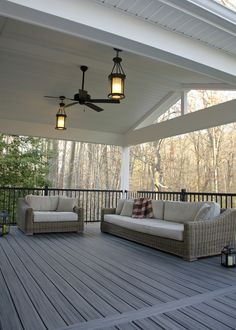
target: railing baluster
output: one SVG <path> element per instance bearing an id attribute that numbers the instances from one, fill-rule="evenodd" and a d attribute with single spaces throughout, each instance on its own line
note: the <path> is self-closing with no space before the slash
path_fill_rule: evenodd
<path id="1" fill-rule="evenodd" d="M 86 222 L 100 221 L 101 217 L 101 209 L 105 207 L 116 207 L 118 199 L 123 197 L 123 192 L 120 190 L 74 189 L 42 188 L 31 188 L 9 187 L 0 187 L 0 210 L 8 210 L 12 223 L 14 224 L 16 220 L 16 205 L 18 197 L 23 197 L 29 194 L 45 195 L 46 193 L 53 196 L 57 195 L 72 196 L 78 199 L 78 205 L 84 209 L 84 218 Z M 131 198 L 143 197 L 160 200 L 193 201 L 212 201 L 219 202 L 221 208 L 236 207 L 236 194 L 218 193 L 187 192 L 182 190 L 181 192 L 157 191 L 140 191 L 135 192 L 129 191 L 124 191 L 126 199 Z"/>

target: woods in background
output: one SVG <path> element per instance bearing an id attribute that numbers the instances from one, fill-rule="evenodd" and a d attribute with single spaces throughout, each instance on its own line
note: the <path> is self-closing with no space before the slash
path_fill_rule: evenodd
<path id="1" fill-rule="evenodd" d="M 236 192 L 236 123 L 212 128 L 162 140 L 130 147 L 130 190 L 144 190 L 177 191 L 185 187 L 188 191 L 205 192 Z M 0 186 L 42 187 L 48 183 L 51 187 L 60 188 L 99 189 L 120 189 L 121 147 L 76 142 L 1 135 L 0 140 Z M 232 93 L 222 93 L 206 91 L 193 91 L 188 94 L 189 108 L 190 112 L 232 99 L 236 95 Z M 172 118 L 180 115 L 180 104 L 178 103 L 161 117 L 158 122 Z"/>

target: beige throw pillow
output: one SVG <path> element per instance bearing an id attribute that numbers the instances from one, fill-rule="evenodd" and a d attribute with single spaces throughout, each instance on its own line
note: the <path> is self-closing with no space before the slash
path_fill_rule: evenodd
<path id="1" fill-rule="evenodd" d="M 74 207 L 76 206 L 76 200 L 75 198 L 71 198 L 62 196 L 59 196 L 59 201 L 58 206 L 56 211 L 59 212 L 72 212 Z"/>
<path id="2" fill-rule="evenodd" d="M 209 219 L 210 214 L 211 206 L 206 204 L 207 205 L 203 205 L 197 213 L 194 219 L 194 221 L 206 220 Z"/>
<path id="3" fill-rule="evenodd" d="M 124 205 L 125 199 L 120 199 L 117 201 L 116 214 L 119 215 L 120 215 L 120 214 L 122 210 Z"/>
<path id="4" fill-rule="evenodd" d="M 132 200 L 125 200 L 124 205 L 120 214 L 121 216 L 125 216 L 132 217 L 133 207 L 134 201 Z"/>

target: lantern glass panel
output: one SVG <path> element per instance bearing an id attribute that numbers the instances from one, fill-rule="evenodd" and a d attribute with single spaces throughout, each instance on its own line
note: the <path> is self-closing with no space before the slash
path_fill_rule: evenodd
<path id="1" fill-rule="evenodd" d="M 61 115 L 59 113 L 56 117 L 56 129 L 61 130 L 67 129 L 65 127 L 65 122 L 66 118 L 65 115 Z"/>
<path id="2" fill-rule="evenodd" d="M 112 80 L 112 95 L 113 93 L 115 94 L 117 93 L 122 94 L 123 92 L 123 79 L 122 81 L 121 77 L 113 77 Z"/>

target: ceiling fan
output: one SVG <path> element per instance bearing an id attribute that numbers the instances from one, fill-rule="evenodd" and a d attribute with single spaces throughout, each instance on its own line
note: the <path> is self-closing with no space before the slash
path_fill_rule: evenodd
<path id="1" fill-rule="evenodd" d="M 86 66 L 80 66 L 80 68 L 83 74 L 82 77 L 82 85 L 81 89 L 79 89 L 78 93 L 75 94 L 73 100 L 72 98 L 68 98 L 64 96 L 44 96 L 47 98 L 53 98 L 58 99 L 61 101 L 60 105 L 63 105 L 64 108 L 70 107 L 74 105 L 79 104 L 84 105 L 98 112 L 100 112 L 104 110 L 104 109 L 94 104 L 95 103 L 109 103 L 116 104 L 120 103 L 120 99 L 91 99 L 91 97 L 88 93 L 84 88 L 85 73 L 88 69 L 88 67 Z M 64 104 L 63 100 L 65 100 L 75 101 L 66 105 Z"/>

